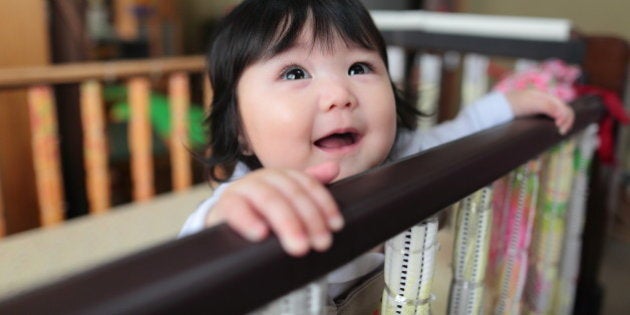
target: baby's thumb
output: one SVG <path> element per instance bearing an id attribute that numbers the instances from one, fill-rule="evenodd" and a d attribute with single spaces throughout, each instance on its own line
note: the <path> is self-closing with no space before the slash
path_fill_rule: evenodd
<path id="1" fill-rule="evenodd" d="M 317 179 L 320 183 L 325 184 L 329 183 L 335 179 L 339 174 L 340 170 L 338 162 L 331 161 L 306 168 L 305 172 L 310 175 Z"/>

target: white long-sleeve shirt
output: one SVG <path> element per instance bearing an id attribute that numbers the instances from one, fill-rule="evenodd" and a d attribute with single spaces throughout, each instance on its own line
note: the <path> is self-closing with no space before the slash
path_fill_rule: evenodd
<path id="1" fill-rule="evenodd" d="M 504 123 L 513 119 L 513 115 L 508 102 L 503 94 L 494 92 L 465 107 L 455 119 L 440 124 L 425 131 L 404 131 L 399 134 L 397 141 L 390 155 L 392 160 L 396 160 L 488 128 Z M 327 277 L 329 285 L 328 294 L 330 298 L 335 297 L 354 284 L 357 279 L 373 270 L 383 262 L 383 254 L 371 252 L 360 256 L 351 262 L 330 273 Z M 229 181 L 218 186 L 211 197 L 202 202 L 193 213 L 189 216 L 180 232 L 180 237 L 195 233 L 203 229 L 206 216 L 210 210 L 220 197 L 222 192 L 230 183 L 251 171 L 244 164 L 239 163 Z"/>

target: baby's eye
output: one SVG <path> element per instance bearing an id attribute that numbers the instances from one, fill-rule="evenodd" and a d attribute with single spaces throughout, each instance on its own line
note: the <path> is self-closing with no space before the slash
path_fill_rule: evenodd
<path id="1" fill-rule="evenodd" d="M 286 70 L 282 72 L 281 78 L 285 80 L 299 80 L 307 78 L 311 77 L 310 76 L 305 70 L 299 67 L 291 67 Z"/>
<path id="2" fill-rule="evenodd" d="M 364 74 L 371 72 L 371 68 L 368 64 L 360 62 L 359 63 L 355 63 L 349 67 L 348 71 L 348 75 L 353 76 L 353 75 Z"/>

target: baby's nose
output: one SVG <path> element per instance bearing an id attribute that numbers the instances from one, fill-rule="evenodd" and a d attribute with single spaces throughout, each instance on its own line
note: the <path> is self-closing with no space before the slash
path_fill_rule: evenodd
<path id="1" fill-rule="evenodd" d="M 343 80 L 332 80 L 323 86 L 322 86 L 320 99 L 321 105 L 321 110 L 328 111 L 336 108 L 339 109 L 343 108 L 350 109 L 354 108 L 357 104 L 356 99 L 352 90 L 348 83 Z"/>

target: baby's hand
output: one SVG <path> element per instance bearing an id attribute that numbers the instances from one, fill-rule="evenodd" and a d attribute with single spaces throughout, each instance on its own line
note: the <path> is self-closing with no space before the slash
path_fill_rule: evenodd
<path id="1" fill-rule="evenodd" d="M 566 134 L 572 126 L 574 121 L 574 110 L 564 102 L 551 94 L 531 89 L 533 90 L 511 91 L 504 94 L 507 98 L 515 117 L 519 117 L 537 114 L 543 114 L 552 118 L 559 131 L 562 135 Z"/>
<path id="2" fill-rule="evenodd" d="M 225 190 L 206 219 L 206 225 L 209 226 L 224 221 L 245 238 L 251 241 L 259 241 L 267 237 L 270 229 L 277 235 L 285 251 L 292 256 L 302 256 L 312 248 L 318 251 L 326 251 L 332 243 L 332 232 L 340 230 L 344 224 L 343 219 L 334 200 L 323 184 L 330 182 L 338 175 L 339 167 L 334 163 L 325 163 L 308 169 L 304 172 L 282 169 L 263 169 L 255 171 L 232 183 Z"/>

